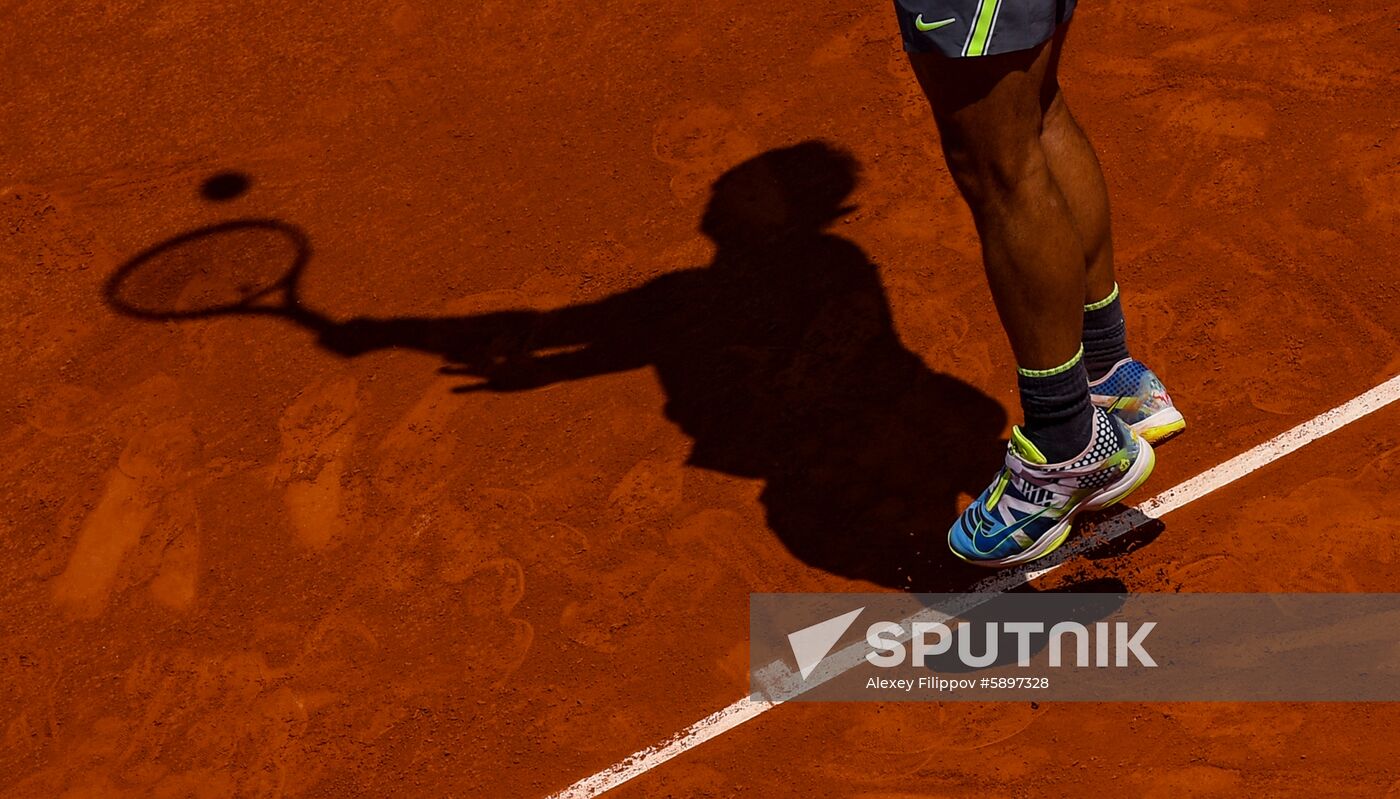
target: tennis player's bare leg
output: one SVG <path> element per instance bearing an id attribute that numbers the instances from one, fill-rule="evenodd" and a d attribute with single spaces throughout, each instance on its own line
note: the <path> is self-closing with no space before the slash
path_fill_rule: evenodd
<path id="1" fill-rule="evenodd" d="M 1086 377 L 1080 353 L 1087 281 L 1086 247 L 1069 202 L 1056 180 L 1043 139 L 1045 115 L 1056 95 L 1055 54 L 1061 41 L 1058 37 L 1030 50 L 985 57 L 952 59 L 933 54 L 911 54 L 911 62 L 931 105 L 949 170 L 970 208 L 981 240 L 984 266 L 997 310 L 1017 361 L 1025 435 L 1052 464 L 1076 455 L 1090 442 L 1092 417 Z"/>
<path id="2" fill-rule="evenodd" d="M 1074 358 L 1081 345 L 1082 308 L 1086 297 L 1086 250 L 1068 200 L 1056 180 L 1043 139 L 1044 121 L 1057 85 L 1049 70 L 1058 41 L 1054 40 L 1033 50 L 978 58 L 949 59 L 935 54 L 911 54 L 911 62 L 933 110 L 949 170 L 971 210 L 982 244 L 984 265 L 995 304 L 1019 366 L 1029 370 L 1052 369 Z"/>
<path id="3" fill-rule="evenodd" d="M 1114 289 L 1115 282 L 1108 193 L 1099 161 L 1089 141 L 1071 112 L 1057 81 L 1052 86 L 1052 96 L 1044 116 L 1041 143 L 1053 176 L 1067 203 L 1082 244 L 1086 266 L 1086 293 L 1083 300 L 1086 305 L 1107 298 Z"/>

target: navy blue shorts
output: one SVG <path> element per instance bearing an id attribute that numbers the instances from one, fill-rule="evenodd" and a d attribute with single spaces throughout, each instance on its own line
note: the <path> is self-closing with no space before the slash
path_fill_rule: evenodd
<path id="1" fill-rule="evenodd" d="M 895 7 L 906 51 L 913 53 L 939 53 L 948 57 L 971 57 L 1000 54 L 1031 49 L 1050 39 L 1058 28 L 1070 19 L 1077 0 L 895 0 Z"/>

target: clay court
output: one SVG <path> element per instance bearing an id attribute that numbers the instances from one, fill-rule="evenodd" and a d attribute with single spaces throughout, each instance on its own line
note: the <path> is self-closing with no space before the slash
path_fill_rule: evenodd
<path id="1" fill-rule="evenodd" d="M 0 794 L 17 797 L 468 796 L 678 796 L 832 797 L 1400 795 L 1400 709 L 1391 704 L 780 704 L 662 759 L 644 755 L 747 695 L 750 592 L 967 591 L 988 575 L 949 556 L 942 535 L 999 462 L 1017 410 L 1014 362 L 988 296 L 972 221 L 951 180 L 887 3 L 479 3 L 110 3 L 4 2 L 0 200 L 5 452 L 0 523 Z M 1131 344 L 1165 378 L 1192 427 L 1167 444 L 1141 503 L 1400 375 L 1400 132 L 1397 3 L 1081 0 L 1061 70 L 1066 93 L 1105 165 Z M 1105 547 L 1072 556 L 1031 588 L 1165 592 L 1391 592 L 1400 584 L 1400 405 L 1380 404 Z M 849 206 L 839 220 L 782 249 L 746 233 L 745 219 L 796 214 L 812 196 Z M 184 314 L 230 285 L 283 284 L 253 313 Z"/>

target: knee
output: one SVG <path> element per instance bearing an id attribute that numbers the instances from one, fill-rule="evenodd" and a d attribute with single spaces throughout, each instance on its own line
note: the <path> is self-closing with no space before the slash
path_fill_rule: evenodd
<path id="1" fill-rule="evenodd" d="M 941 125 L 943 150 L 948 167 L 957 186 L 975 213 L 1011 201 L 1021 192 L 1036 191 L 1047 181 L 1051 180 L 1048 164 L 1039 137 L 1031 136 L 987 140 L 965 135 L 954 129 L 944 129 Z"/>

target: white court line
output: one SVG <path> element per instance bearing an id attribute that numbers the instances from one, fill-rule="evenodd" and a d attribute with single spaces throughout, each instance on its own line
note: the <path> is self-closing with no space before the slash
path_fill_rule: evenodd
<path id="1" fill-rule="evenodd" d="M 1047 574 L 1077 556 L 1140 527 L 1143 522 L 1163 516 L 1221 488 L 1294 451 L 1400 399 L 1400 374 L 1359 396 L 1167 490 L 1095 528 L 1093 535 L 1080 537 L 1032 567 L 1002 571 L 977 583 L 966 593 L 987 593 L 990 598 Z M 622 761 L 553 795 L 550 799 L 591 799 L 659 766 L 682 753 L 739 726 L 780 704 L 781 700 L 746 697 L 696 722 L 667 740 L 637 752 Z M 855 666 L 846 659 L 826 675 L 826 679 Z"/>

